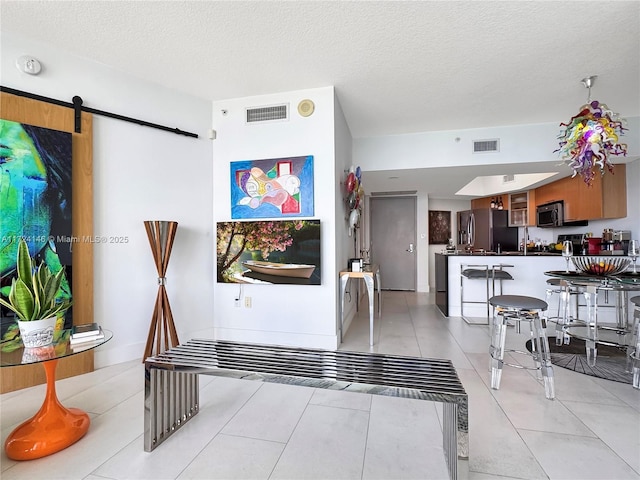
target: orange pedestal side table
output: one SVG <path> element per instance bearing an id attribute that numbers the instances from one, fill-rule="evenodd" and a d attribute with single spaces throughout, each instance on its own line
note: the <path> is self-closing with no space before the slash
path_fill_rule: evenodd
<path id="1" fill-rule="evenodd" d="M 42 362 L 46 375 L 46 395 L 41 408 L 34 416 L 21 424 L 12 431 L 5 441 L 5 451 L 8 458 L 15 460 L 31 460 L 43 457 L 65 449 L 79 440 L 87 433 L 90 425 L 90 417 L 83 411 L 76 408 L 65 408 L 57 398 L 55 384 L 55 375 L 58 359 L 91 349 L 103 344 L 112 337 L 112 333 L 105 330 L 105 337 L 97 341 L 73 347 L 69 346 L 68 337 L 64 340 L 67 345 L 59 345 L 41 348 L 48 349 L 47 354 Z M 7 355 L 2 353 L 2 366 L 17 365 L 29 363 L 38 363 L 37 359 L 32 358 L 27 361 L 21 360 L 11 361 L 18 355 Z M 21 355 L 24 348 L 10 353 Z"/>
<path id="2" fill-rule="evenodd" d="M 47 389 L 44 403 L 35 416 L 19 425 L 8 437 L 5 443 L 5 450 L 8 457 L 15 460 L 30 460 L 46 456 L 66 448 L 74 443 L 84 436 L 90 427 L 90 417 L 84 412 L 76 408 L 65 408 L 58 400 L 55 388 L 55 371 L 58 360 L 52 360 L 42 363 L 45 369 L 47 382 Z"/>

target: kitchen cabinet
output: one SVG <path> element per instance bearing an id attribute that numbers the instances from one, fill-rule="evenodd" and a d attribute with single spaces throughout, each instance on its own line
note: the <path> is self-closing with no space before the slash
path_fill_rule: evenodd
<path id="1" fill-rule="evenodd" d="M 536 213 L 535 209 L 536 205 L 535 198 L 535 190 L 531 190 L 532 191 L 518 192 L 509 194 L 509 226 L 536 226 Z"/>
<path id="2" fill-rule="evenodd" d="M 627 217 L 626 192 L 626 164 L 619 164 L 614 167 L 614 174 L 607 171 L 604 175 L 596 174 L 591 186 L 587 185 L 581 176 L 567 177 L 535 189 L 535 204 L 540 205 L 560 200 L 564 201 L 564 221 L 573 221 L 621 218 Z"/>
<path id="3" fill-rule="evenodd" d="M 471 209 L 487 209 L 491 208 L 491 201 L 492 197 L 495 200 L 502 196 L 503 206 L 503 210 L 509 210 L 509 202 L 508 195 L 495 195 L 490 197 L 484 197 L 471 200 Z"/>
<path id="4" fill-rule="evenodd" d="M 562 201 L 566 199 L 566 197 L 570 196 L 568 190 L 573 183 L 570 182 L 571 178 L 569 176 L 542 186 L 535 189 L 535 202 L 536 206 L 547 204 L 553 202 Z"/>
<path id="5" fill-rule="evenodd" d="M 587 186 L 581 178 L 576 189 L 577 193 L 575 200 L 576 204 L 574 208 L 576 219 L 602 219 L 623 218 L 627 216 L 626 185 L 626 164 L 619 164 L 614 167 L 613 173 L 608 172 L 603 175 L 597 174 L 591 187 Z M 578 181 L 578 176 L 573 179 Z"/>

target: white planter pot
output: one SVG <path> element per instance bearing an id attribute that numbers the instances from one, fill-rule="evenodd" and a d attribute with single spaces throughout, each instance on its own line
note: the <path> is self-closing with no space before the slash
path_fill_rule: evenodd
<path id="1" fill-rule="evenodd" d="M 18 320 L 18 324 L 22 341 L 26 348 L 36 347 L 40 347 L 52 344 L 57 317 L 51 317 L 46 319 L 31 321 L 24 321 Z"/>

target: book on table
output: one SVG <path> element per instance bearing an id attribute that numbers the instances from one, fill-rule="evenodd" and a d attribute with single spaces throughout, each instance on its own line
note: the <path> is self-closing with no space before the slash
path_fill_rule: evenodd
<path id="1" fill-rule="evenodd" d="M 78 338 L 97 335 L 101 332 L 100 326 L 96 323 L 87 323 L 89 324 L 73 325 L 71 331 L 71 338 Z"/>
<path id="2" fill-rule="evenodd" d="M 75 337 L 71 336 L 69 340 L 70 345 L 77 345 L 83 343 L 93 342 L 99 340 L 104 339 L 105 335 L 101 327 L 98 327 L 97 333 L 92 334 L 79 337 Z"/>

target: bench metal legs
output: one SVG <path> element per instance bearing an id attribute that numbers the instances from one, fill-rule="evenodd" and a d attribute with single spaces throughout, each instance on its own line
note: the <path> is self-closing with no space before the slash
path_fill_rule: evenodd
<path id="1" fill-rule="evenodd" d="M 190 372 L 156 368 L 147 364 L 145 368 L 144 433 L 144 450 L 148 452 L 153 450 L 199 412 L 199 390 L 198 373 L 216 375 L 217 370 L 205 371 L 195 369 Z M 469 443 L 468 430 L 468 405 L 465 397 L 462 403 L 443 402 L 443 448 L 451 480 L 465 477 L 468 470 Z M 350 383 L 355 389 L 351 391 L 357 391 L 357 383 Z M 261 376 L 255 375 L 251 380 L 258 380 Z M 339 389 L 349 391 L 347 386 Z M 385 391 L 381 389 L 380 394 L 384 395 Z"/>
<path id="2" fill-rule="evenodd" d="M 449 472 L 450 479 L 467 478 L 468 474 L 468 465 L 469 447 L 468 428 L 464 432 L 459 426 L 459 406 L 454 403 L 443 403 L 443 448 Z"/>
<path id="3" fill-rule="evenodd" d="M 199 383 L 197 374 L 146 367 L 145 366 L 144 432 L 144 448 L 147 452 L 151 451 L 199 412 Z"/>

